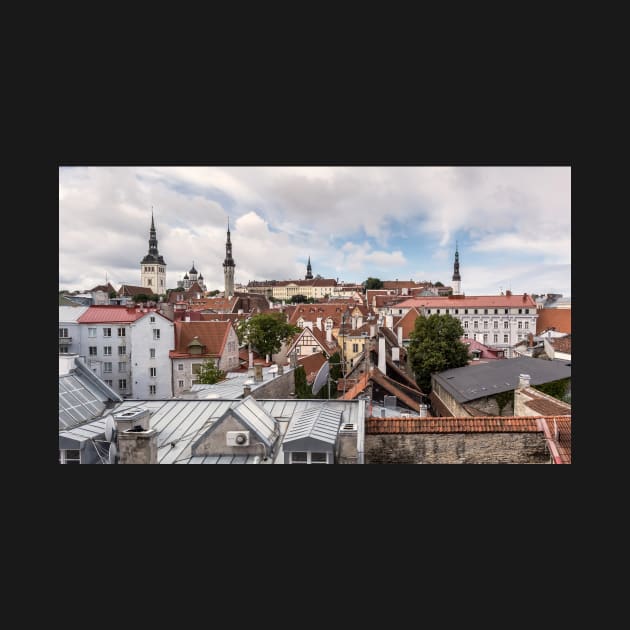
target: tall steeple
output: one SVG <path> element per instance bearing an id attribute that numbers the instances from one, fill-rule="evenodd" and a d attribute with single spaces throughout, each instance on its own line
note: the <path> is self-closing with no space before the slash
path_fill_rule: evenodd
<path id="1" fill-rule="evenodd" d="M 307 272 L 305 278 L 307 280 L 313 279 L 311 264 L 310 260 L 310 256 L 309 255 L 307 267 Z"/>
<path id="2" fill-rule="evenodd" d="M 459 270 L 459 262 L 458 245 L 456 240 L 456 247 L 454 265 L 454 272 L 452 278 L 453 283 L 452 285 L 453 291 L 453 295 L 461 295 L 461 278 Z"/>
<path id="3" fill-rule="evenodd" d="M 158 243 L 154 219 L 153 208 L 152 206 L 151 219 L 151 224 L 149 238 L 149 250 L 146 256 L 141 260 L 141 286 L 150 288 L 154 294 L 161 294 L 165 292 L 166 288 L 166 264 L 163 258 L 159 253 L 158 248 Z"/>
<path id="4" fill-rule="evenodd" d="M 230 237 L 229 220 L 229 216 L 228 219 L 226 249 L 226 256 L 223 264 L 224 270 L 224 285 L 225 283 L 224 296 L 226 297 L 234 295 L 234 279 L 235 263 L 232 254 L 232 246 Z"/>

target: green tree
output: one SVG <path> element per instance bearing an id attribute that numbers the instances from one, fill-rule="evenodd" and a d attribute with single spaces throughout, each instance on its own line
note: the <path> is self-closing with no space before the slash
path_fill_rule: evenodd
<path id="1" fill-rule="evenodd" d="M 210 291 L 208 295 L 211 297 L 218 295 L 221 292 L 218 289 L 216 290 Z"/>
<path id="2" fill-rule="evenodd" d="M 366 290 L 383 289 L 383 283 L 379 278 L 368 277 L 366 281 L 365 280 L 363 284 Z"/>
<path id="3" fill-rule="evenodd" d="M 269 356 L 279 351 L 282 343 L 302 330 L 297 327 L 289 324 L 286 320 L 286 316 L 282 313 L 262 313 L 245 320 L 241 320 L 237 327 L 237 332 L 240 343 L 248 343 L 260 353 Z"/>
<path id="4" fill-rule="evenodd" d="M 157 302 L 159 298 L 159 296 L 154 294 L 146 294 L 142 293 L 133 296 L 132 299 L 135 303 L 142 302 L 152 301 L 156 301 Z"/>
<path id="5" fill-rule="evenodd" d="M 112 299 L 118 297 L 118 295 L 116 291 L 110 291 L 108 295 L 109 298 Z"/>
<path id="6" fill-rule="evenodd" d="M 439 281 L 438 281 L 434 283 L 434 286 L 437 287 L 444 287 L 443 283 L 442 283 Z"/>
<path id="7" fill-rule="evenodd" d="M 197 376 L 198 383 L 207 384 L 214 384 L 224 379 L 225 377 L 225 372 L 219 369 L 213 361 L 208 359 L 203 363 Z"/>
<path id="8" fill-rule="evenodd" d="M 463 333 L 463 328 L 458 319 L 449 315 L 441 315 L 435 314 L 428 317 L 421 316 L 416 319 L 414 330 L 410 334 L 411 341 L 408 350 L 409 361 L 417 382 L 420 387 L 425 393 L 429 393 L 431 386 L 431 374 L 466 365 L 469 359 L 468 347 L 460 339 Z"/>
<path id="9" fill-rule="evenodd" d="M 288 302 L 293 304 L 302 303 L 307 303 L 308 299 L 305 295 L 301 294 L 297 294 L 297 295 L 292 296 L 291 300 Z"/>

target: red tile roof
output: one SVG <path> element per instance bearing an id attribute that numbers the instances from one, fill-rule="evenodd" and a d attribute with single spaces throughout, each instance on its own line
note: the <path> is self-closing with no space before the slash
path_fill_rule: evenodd
<path id="1" fill-rule="evenodd" d="M 473 433 L 496 432 L 538 432 L 543 430 L 535 417 L 486 417 L 468 417 L 467 418 L 457 417 L 380 418 L 370 417 L 366 419 L 366 434 L 411 433 Z"/>
<path id="2" fill-rule="evenodd" d="M 544 430 L 548 445 L 555 463 L 560 464 L 571 464 L 571 418 L 567 416 L 549 417 L 537 418 L 540 422 Z"/>
<path id="3" fill-rule="evenodd" d="M 148 287 L 137 286 L 125 284 L 123 284 L 119 290 L 118 293 L 119 296 L 127 296 L 131 297 L 142 294 L 149 295 L 153 295 L 153 290 Z"/>
<path id="4" fill-rule="evenodd" d="M 298 358 L 298 364 L 304 367 L 306 375 L 307 383 L 312 384 L 312 383 L 321 367 L 327 360 L 323 354 L 318 352 L 309 356 Z"/>
<path id="5" fill-rule="evenodd" d="M 403 339 L 410 339 L 410 333 L 414 330 L 416 319 L 421 315 L 416 308 L 412 308 L 396 323 L 395 329 L 396 331 L 398 326 L 402 326 L 403 330 Z"/>
<path id="6" fill-rule="evenodd" d="M 571 405 L 555 398 L 531 387 L 518 390 L 529 400 L 523 403 L 525 406 L 531 409 L 541 416 L 571 415 Z"/>
<path id="7" fill-rule="evenodd" d="M 537 310 L 538 316 L 536 326 L 536 334 L 538 335 L 550 328 L 554 328 L 558 332 L 567 333 L 567 334 L 571 333 L 571 309 L 547 308 Z"/>
<path id="8" fill-rule="evenodd" d="M 568 336 L 556 338 L 551 338 L 547 340 L 552 346 L 556 352 L 571 354 L 571 334 L 566 335 Z"/>
<path id="9" fill-rule="evenodd" d="M 155 313 L 155 309 L 148 309 L 144 312 L 138 308 L 129 308 L 122 306 L 112 305 L 110 306 L 91 306 L 77 319 L 78 323 L 129 323 L 134 322 L 144 316 L 149 312 Z"/>
<path id="10" fill-rule="evenodd" d="M 175 349 L 168 354 L 172 358 L 180 358 L 193 356 L 210 357 L 220 357 L 223 353 L 229 332 L 232 327 L 231 323 L 218 321 L 214 322 L 181 322 L 177 321 L 175 324 Z M 190 355 L 188 346 L 196 336 L 199 342 L 205 347 L 205 353 L 198 355 Z"/>
<path id="11" fill-rule="evenodd" d="M 532 314 L 536 314 L 536 304 L 533 298 L 528 293 L 523 295 L 487 296 L 458 296 L 442 297 L 432 296 L 411 298 L 397 304 L 398 308 L 420 307 L 435 308 L 479 308 L 492 307 L 513 308 L 520 307 L 533 309 Z"/>
<path id="12" fill-rule="evenodd" d="M 329 317 L 333 320 L 333 327 L 337 328 L 340 326 L 343 313 L 350 311 L 353 305 L 346 303 L 319 303 L 315 304 L 310 304 L 298 305 L 290 316 L 289 321 L 292 325 L 296 325 L 301 316 L 306 321 L 311 321 L 316 325 L 317 318 L 321 317 L 323 321 Z"/>

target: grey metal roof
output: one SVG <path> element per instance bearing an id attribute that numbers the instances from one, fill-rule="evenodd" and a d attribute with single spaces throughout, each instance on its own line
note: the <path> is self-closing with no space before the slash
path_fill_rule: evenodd
<path id="1" fill-rule="evenodd" d="M 247 414 L 248 421 L 256 424 L 258 431 L 267 431 L 270 426 L 270 417 L 280 421 L 283 426 L 300 416 L 308 409 L 318 409 L 324 406 L 329 409 L 338 411 L 343 422 L 354 423 L 362 423 L 364 415 L 363 401 L 270 399 L 256 401 L 250 397 L 246 399 L 190 400 L 177 399 L 161 400 L 126 400 L 110 411 L 111 414 L 139 407 L 147 408 L 151 413 L 150 426 L 158 431 L 158 464 L 187 463 L 191 458 L 191 445 L 217 420 L 229 409 L 240 406 L 241 415 Z M 59 436 L 82 441 L 88 439 L 104 439 L 105 422 L 109 415 L 98 420 L 67 431 L 60 431 Z M 359 451 L 363 450 L 362 431 L 358 431 Z M 258 409 L 254 411 L 252 404 L 257 405 Z"/>
<path id="2" fill-rule="evenodd" d="M 497 360 L 482 364 L 466 366 L 445 371 L 433 376 L 435 381 L 449 393 L 459 403 L 467 402 L 480 398 L 516 389 L 518 386 L 520 374 L 529 374 L 531 385 L 537 385 L 571 377 L 571 364 L 567 361 L 552 361 L 528 357 L 518 358 Z"/>
<path id="3" fill-rule="evenodd" d="M 330 409 L 323 406 L 318 409 L 314 408 L 306 409 L 299 417 L 294 419 L 289 426 L 283 442 L 284 444 L 294 441 L 306 438 L 310 438 L 331 444 L 335 443 L 342 413 L 339 409 Z"/>
<path id="4" fill-rule="evenodd" d="M 256 455 L 238 455 L 234 456 L 230 455 L 224 455 L 222 456 L 196 456 L 186 459 L 182 459 L 175 462 L 177 464 L 257 464 L 260 460 L 260 456 Z"/>
<path id="5" fill-rule="evenodd" d="M 277 423 L 274 417 L 265 409 L 252 397 L 249 396 L 231 407 L 231 411 L 239 416 L 254 432 L 258 434 L 266 445 L 270 447 L 274 442 L 278 429 Z"/>
<path id="6" fill-rule="evenodd" d="M 190 389 L 180 395 L 179 398 L 190 399 L 221 399 L 232 398 L 234 399 L 242 397 L 246 380 L 252 381 L 249 385 L 252 391 L 276 378 L 278 373 L 274 376 L 274 372 L 269 370 L 271 366 L 263 369 L 263 380 L 259 382 L 254 382 L 254 377 L 250 376 L 246 373 L 232 373 L 228 372 L 224 381 L 212 385 L 202 384 L 193 385 Z M 293 369 L 285 366 L 284 371 L 285 374 Z"/>

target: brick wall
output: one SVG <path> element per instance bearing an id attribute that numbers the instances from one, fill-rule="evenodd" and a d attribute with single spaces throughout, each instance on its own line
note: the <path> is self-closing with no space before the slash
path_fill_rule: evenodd
<path id="1" fill-rule="evenodd" d="M 405 464 L 512 463 L 551 463 L 543 432 L 535 433 L 442 433 L 365 435 L 365 463 L 370 464 Z"/>
<path id="2" fill-rule="evenodd" d="M 251 394 L 254 399 L 285 399 L 290 398 L 290 394 L 295 392 L 295 370 L 290 370 L 289 372 L 271 379 L 268 382 L 253 390 Z"/>

